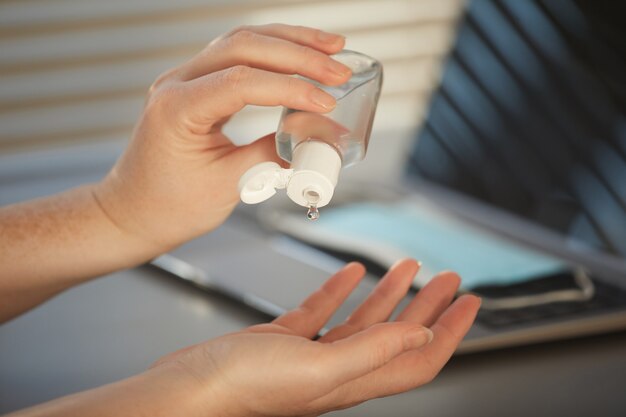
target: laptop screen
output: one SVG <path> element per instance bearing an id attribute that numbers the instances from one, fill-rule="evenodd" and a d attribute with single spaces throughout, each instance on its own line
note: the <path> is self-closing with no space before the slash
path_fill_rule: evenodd
<path id="1" fill-rule="evenodd" d="M 433 95 L 428 115 L 418 134 L 408 165 L 409 178 L 419 178 L 504 210 L 565 235 L 569 242 L 621 258 L 626 258 L 626 24 L 626 7 L 622 2 L 587 0 L 477 1 L 469 2 L 466 14 L 459 25 L 457 40 L 445 64 L 440 86 Z"/>

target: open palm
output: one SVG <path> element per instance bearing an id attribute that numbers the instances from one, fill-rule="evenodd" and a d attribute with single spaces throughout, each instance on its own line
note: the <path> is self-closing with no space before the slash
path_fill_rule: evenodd
<path id="1" fill-rule="evenodd" d="M 400 301 L 404 298 L 419 267 L 414 260 L 404 260 L 393 266 L 368 297 L 345 322 L 331 329 L 317 340 L 312 340 L 363 278 L 366 270 L 359 263 L 351 263 L 329 279 L 320 289 L 311 295 L 297 308 L 279 317 L 270 323 L 258 325 L 172 354 L 159 362 L 179 361 L 208 380 L 218 374 L 221 382 L 211 384 L 219 387 L 220 398 L 233 398 L 232 404 L 245 402 L 245 411 L 234 415 L 295 415 L 316 414 L 352 406 L 369 399 L 403 392 L 430 382 L 447 362 L 472 324 L 480 304 L 479 299 L 471 295 L 462 296 L 451 304 L 460 282 L 459 276 L 450 272 L 441 273 L 419 292 L 392 322 L 387 322 Z M 412 331 L 414 336 L 408 343 L 405 335 Z M 208 357 L 211 366 L 204 366 Z"/>

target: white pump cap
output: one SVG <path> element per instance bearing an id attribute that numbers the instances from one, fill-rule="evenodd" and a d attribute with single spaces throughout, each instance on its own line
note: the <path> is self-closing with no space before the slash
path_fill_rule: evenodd
<path id="1" fill-rule="evenodd" d="M 275 162 L 263 162 L 252 167 L 242 176 L 239 182 L 239 189 L 241 200 L 248 204 L 255 204 L 267 200 L 275 194 L 277 189 L 287 188 L 287 193 L 291 200 L 300 205 L 307 207 L 313 205 L 319 208 L 328 204 L 332 198 L 342 164 L 341 158 L 336 150 L 325 142 L 311 140 L 299 144 L 294 150 L 291 169 L 283 169 Z"/>

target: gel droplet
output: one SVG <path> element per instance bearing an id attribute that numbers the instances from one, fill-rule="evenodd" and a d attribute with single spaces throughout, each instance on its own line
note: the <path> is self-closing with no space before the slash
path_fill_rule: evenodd
<path id="1" fill-rule="evenodd" d="M 307 213 L 307 219 L 314 221 L 318 219 L 319 217 L 319 211 L 315 205 L 311 205 L 308 210 Z"/>

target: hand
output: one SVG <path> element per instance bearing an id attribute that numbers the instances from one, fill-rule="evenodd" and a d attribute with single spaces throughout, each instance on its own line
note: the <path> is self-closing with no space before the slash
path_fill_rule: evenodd
<path id="1" fill-rule="evenodd" d="M 393 266 L 372 293 L 343 324 L 333 328 L 317 341 L 312 340 L 363 277 L 366 270 L 358 263 L 349 264 L 330 279 L 298 308 L 267 324 L 259 325 L 172 353 L 157 362 L 153 370 L 173 365 L 195 381 L 195 398 L 206 398 L 188 415 L 218 415 L 225 410 L 227 415 L 249 416 L 266 415 L 310 415 L 353 406 L 369 399 L 403 392 L 427 383 L 435 377 L 450 357 L 472 324 L 480 304 L 479 299 L 469 295 L 463 296 L 450 305 L 460 281 L 455 273 L 442 273 L 433 279 L 392 322 L 386 322 L 409 288 L 419 266 L 414 260 L 405 260 Z"/>
<path id="2" fill-rule="evenodd" d="M 214 40 L 202 52 L 185 64 L 162 75 L 150 89 L 143 114 L 138 122 L 130 145 L 106 179 L 95 187 L 94 194 L 104 212 L 123 231 L 140 237 L 162 251 L 213 229 L 224 221 L 239 201 L 237 183 L 241 175 L 252 166 L 263 161 L 281 162 L 276 154 L 273 135 L 268 135 L 247 146 L 235 147 L 221 129 L 230 117 L 247 105 L 276 106 L 281 105 L 313 112 L 328 112 L 335 106 L 334 98 L 308 82 L 289 76 L 296 73 L 329 85 L 338 85 L 350 79 L 350 69 L 328 56 L 343 49 L 344 37 L 309 28 L 272 24 L 238 28 Z"/>

